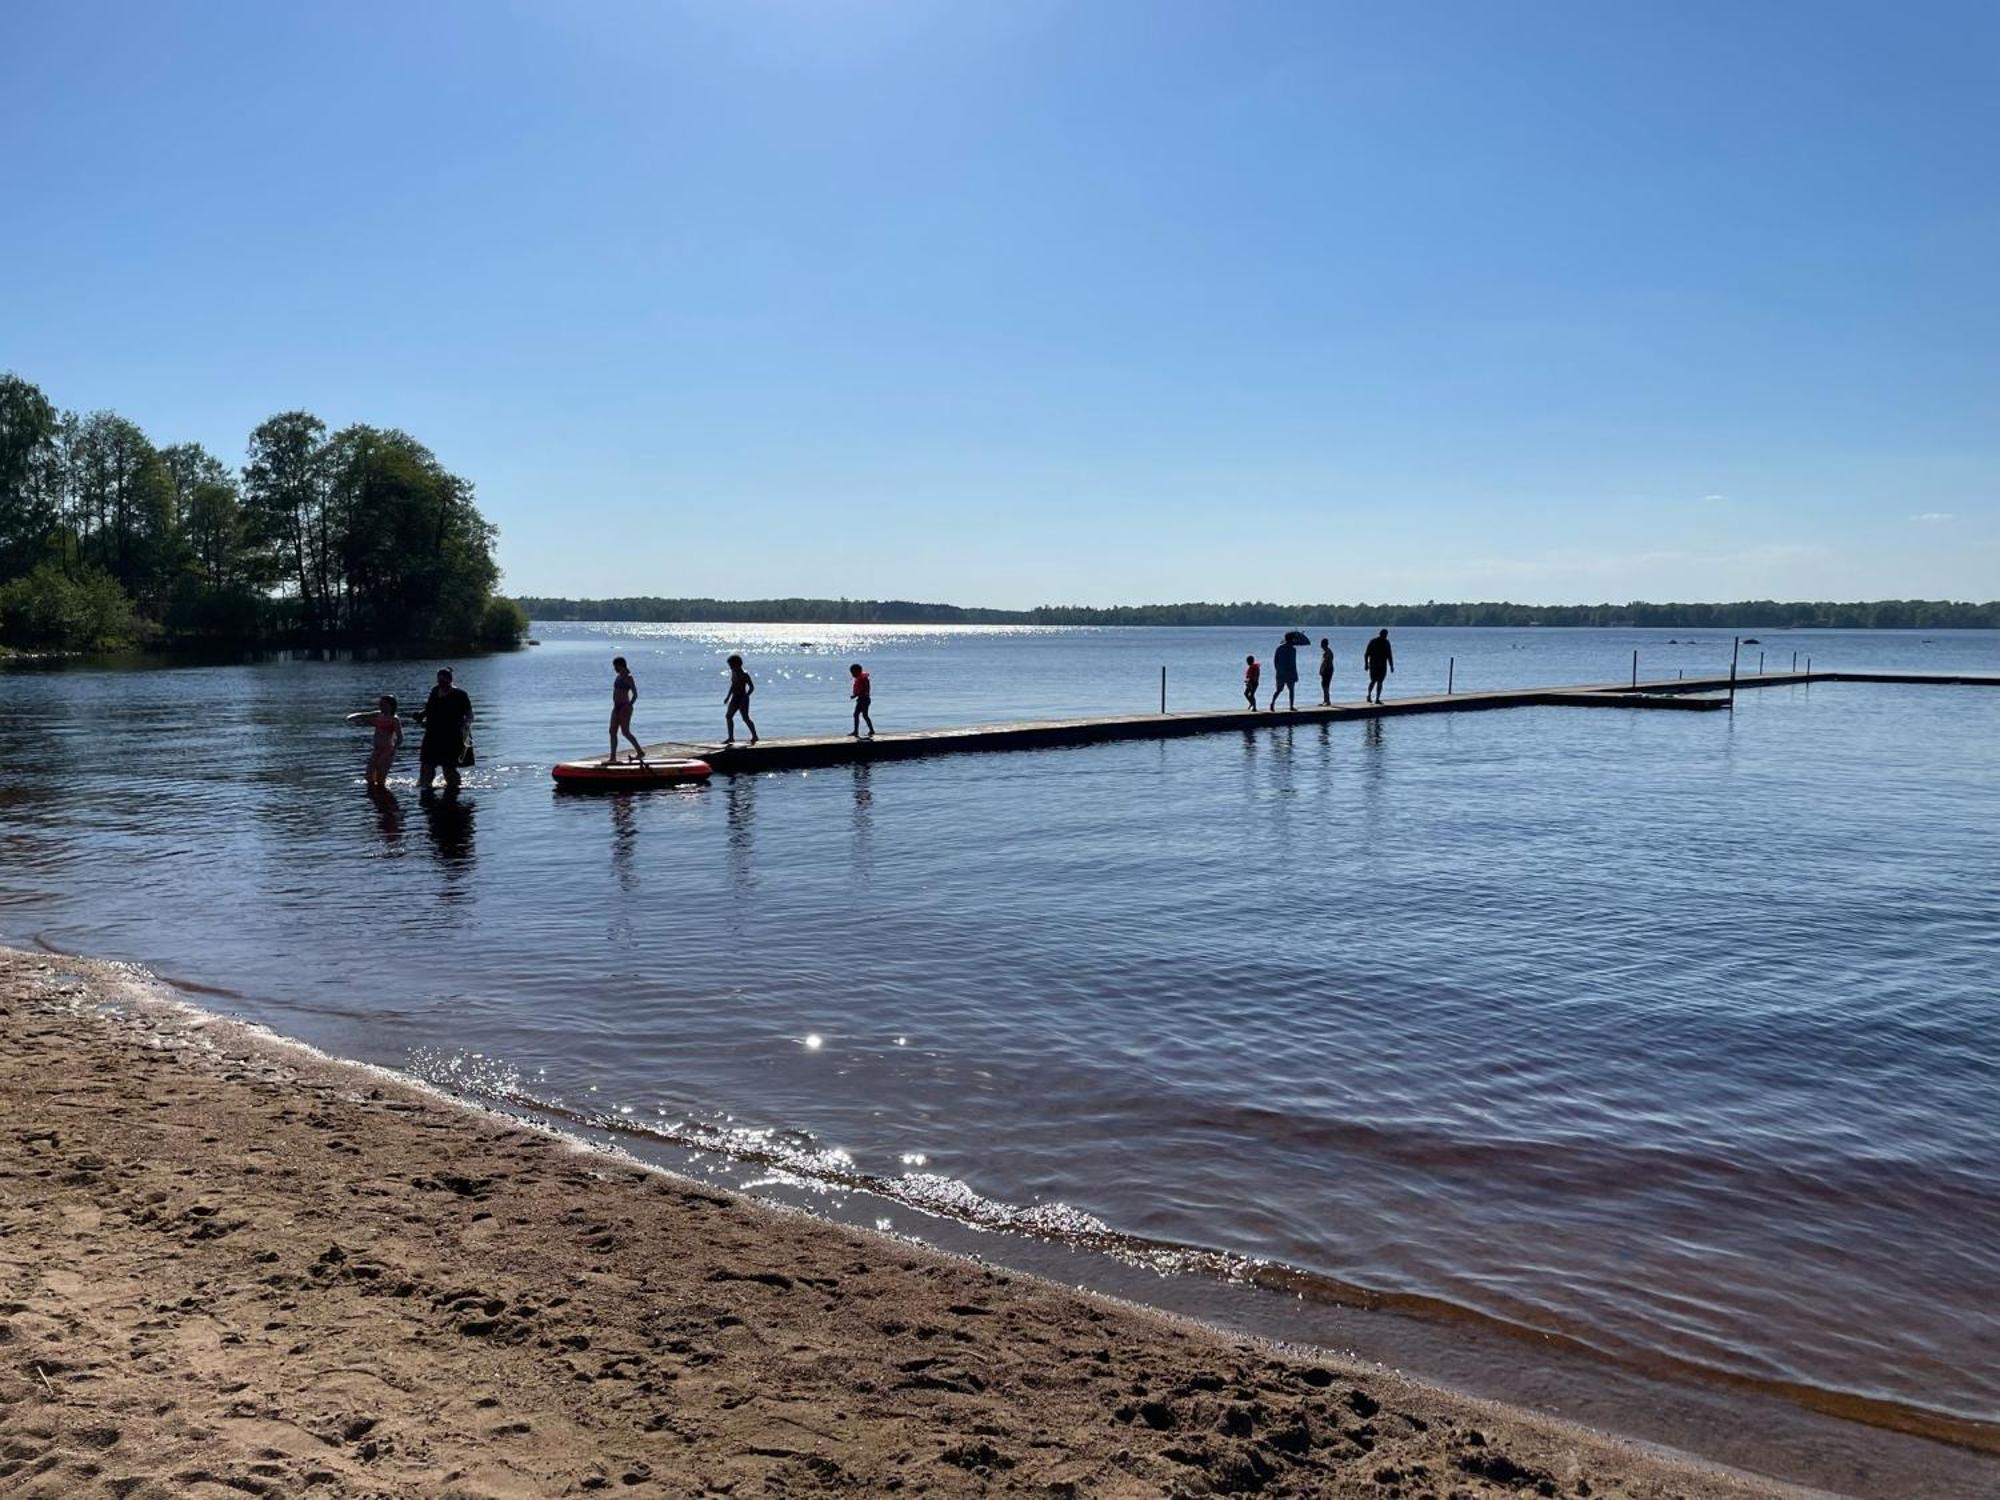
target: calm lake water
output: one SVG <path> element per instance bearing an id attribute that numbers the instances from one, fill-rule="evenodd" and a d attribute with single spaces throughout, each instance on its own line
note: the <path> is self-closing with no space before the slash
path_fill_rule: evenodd
<path id="1" fill-rule="evenodd" d="M 346 1054 L 807 1183 L 872 1189 L 897 1229 L 920 1234 L 931 1213 L 1240 1271 L 1312 1296 L 1392 1302 L 1567 1340 L 1633 1367 L 1759 1385 L 1876 1420 L 2000 1422 L 2000 913 L 2000 691 L 1844 684 L 1743 693 L 1735 715 L 1529 709 L 748 778 L 614 799 L 556 795 L 548 764 L 601 747 L 611 654 L 632 658 L 647 740 L 719 734 L 723 654 L 749 656 L 765 734 L 844 731 L 846 663 L 871 666 L 880 727 L 1155 709 L 1163 664 L 1176 708 L 1232 704 L 1247 651 L 1267 661 L 1276 631 L 548 626 L 539 649 L 456 664 L 477 706 L 480 763 L 457 804 L 420 802 L 408 760 L 388 801 L 363 795 L 364 737 L 339 721 L 384 688 L 419 703 L 435 662 L 19 671 L 0 676 L 0 937 L 141 962 L 223 993 L 213 1004 Z M 1621 679 L 1727 670 L 1730 638 L 1700 631 L 1403 631 L 1390 694 L 1486 687 Z M 1993 634 L 1767 633 L 1769 665 L 2000 672 Z M 1336 631 L 1336 697 L 1357 698 L 1361 631 Z"/>

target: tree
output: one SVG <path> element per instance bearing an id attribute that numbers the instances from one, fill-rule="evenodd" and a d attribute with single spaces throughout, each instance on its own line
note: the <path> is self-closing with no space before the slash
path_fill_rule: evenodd
<path id="1" fill-rule="evenodd" d="M 28 574 L 0 584 L 0 638 L 12 646 L 65 650 L 105 650 L 128 644 L 135 633 L 135 622 L 128 597 L 113 578 L 95 567 L 85 567 L 72 574 L 54 562 L 45 562 Z"/>
<path id="2" fill-rule="evenodd" d="M 495 596 L 488 602 L 481 621 L 478 638 L 480 644 L 499 649 L 513 649 L 520 645 L 531 627 L 529 615 L 520 603 L 510 598 Z"/>
<path id="3" fill-rule="evenodd" d="M 157 451 L 137 425 L 113 412 L 99 411 L 68 424 L 65 458 L 67 503 L 80 561 L 106 570 L 128 594 L 141 601 L 158 598 L 170 581 L 174 537 L 172 480 Z"/>
<path id="4" fill-rule="evenodd" d="M 404 432 L 355 425 L 336 434 L 324 448 L 330 512 L 338 521 L 342 622 L 353 639 L 471 641 L 477 634 L 499 573 L 491 558 L 493 530 L 474 506 L 471 484 L 445 470 L 429 449 Z"/>
<path id="5" fill-rule="evenodd" d="M 174 444 L 159 451 L 172 485 L 174 494 L 174 519 L 177 526 L 184 526 L 194 491 L 201 485 L 224 485 L 234 489 L 235 481 L 227 467 L 199 443 Z"/>
<path id="6" fill-rule="evenodd" d="M 0 373 L 0 574 L 13 575 L 28 566 L 42 553 L 58 519 L 59 480 L 57 439 L 61 425 L 55 408 L 38 388 L 12 373 Z"/>
<path id="7" fill-rule="evenodd" d="M 269 418 L 251 434 L 244 477 L 244 494 L 255 539 L 279 552 L 300 605 L 304 627 L 315 636 L 331 628 L 330 547 L 323 448 L 326 430 L 323 421 L 308 413 L 296 410 Z"/>
<path id="8" fill-rule="evenodd" d="M 12 375 L 0 380 L 0 632 L 19 643 L 77 646 L 157 634 L 243 640 L 299 635 L 316 644 L 472 644 L 486 635 L 518 639 L 519 611 L 494 605 L 493 529 L 474 504 L 473 488 L 406 432 L 356 425 L 329 438 L 324 422 L 303 410 L 277 414 L 252 432 L 242 482 L 198 443 L 156 449 L 140 427 L 112 412 L 58 413 L 38 389 Z"/>

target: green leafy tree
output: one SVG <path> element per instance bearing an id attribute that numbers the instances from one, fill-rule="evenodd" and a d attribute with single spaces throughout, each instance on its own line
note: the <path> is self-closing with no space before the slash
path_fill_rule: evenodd
<path id="1" fill-rule="evenodd" d="M 277 415 L 262 423 L 250 436 L 243 488 L 253 536 L 278 555 L 288 586 L 295 592 L 304 629 L 317 637 L 334 628 L 332 590 L 332 545 L 324 458 L 325 424 L 310 413 L 295 411 Z"/>
<path id="2" fill-rule="evenodd" d="M 195 490 L 205 485 L 235 488 L 235 480 L 227 466 L 198 443 L 191 442 L 172 445 L 160 450 L 160 456 L 171 481 L 174 497 L 174 518 L 177 526 L 184 526 Z"/>
<path id="3" fill-rule="evenodd" d="M 512 649 L 519 646 L 527 635 L 531 624 L 528 612 L 512 598 L 496 596 L 489 600 L 483 615 L 479 631 L 479 644 L 498 649 Z"/>
<path id="4" fill-rule="evenodd" d="M 59 415 L 40 389 L 12 373 L 0 373 L 0 575 L 11 575 L 26 568 L 42 555 L 59 519 L 60 476 Z"/>
<path id="5" fill-rule="evenodd" d="M 444 469 L 429 449 L 404 432 L 357 425 L 343 430 L 326 443 L 325 457 L 331 513 L 338 519 L 341 623 L 356 639 L 472 642 L 478 635 L 499 572 L 491 559 L 493 530 L 476 508 L 470 483 Z"/>
<path id="6" fill-rule="evenodd" d="M 106 650 L 130 644 L 139 631 L 130 600 L 114 578 L 99 569 L 87 566 L 74 573 L 51 560 L 0 586 L 0 639 L 11 647 L 52 650 Z"/>
<path id="7" fill-rule="evenodd" d="M 79 562 L 106 570 L 130 596 L 142 602 L 159 598 L 171 581 L 175 545 L 173 481 L 158 452 L 136 424 L 109 411 L 98 411 L 69 424 L 64 437 L 65 495 Z"/>

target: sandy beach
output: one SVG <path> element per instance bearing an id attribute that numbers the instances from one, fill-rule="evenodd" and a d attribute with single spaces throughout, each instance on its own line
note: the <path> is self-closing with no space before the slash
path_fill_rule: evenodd
<path id="1" fill-rule="evenodd" d="M 542 1497 L 601 1491 L 630 1495 L 1207 1495 L 1714 1497 L 1795 1493 L 1331 1358 L 1312 1358 L 756 1203 L 610 1157 L 177 1005 L 151 980 L 119 967 L 0 950 L 0 1495 L 48 1497 Z"/>

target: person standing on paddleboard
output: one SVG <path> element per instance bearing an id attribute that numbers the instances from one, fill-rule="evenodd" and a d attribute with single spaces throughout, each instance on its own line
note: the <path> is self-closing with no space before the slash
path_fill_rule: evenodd
<path id="1" fill-rule="evenodd" d="M 1330 687 L 1334 672 L 1334 657 L 1328 638 L 1320 638 L 1319 679 L 1322 692 L 1322 706 L 1331 706 Z"/>
<path id="2" fill-rule="evenodd" d="M 469 727 L 474 718 L 473 706 L 467 693 L 454 685 L 451 668 L 438 670 L 436 684 L 430 692 L 424 707 L 412 717 L 425 729 L 419 752 L 421 790 L 431 791 L 437 770 L 443 768 L 446 791 L 456 791 L 460 785 L 460 771 L 468 749 Z"/>
<path id="3" fill-rule="evenodd" d="M 724 700 L 726 715 L 726 745 L 735 743 L 735 720 L 740 714 L 749 732 L 749 743 L 754 746 L 758 741 L 758 733 L 750 714 L 750 699 L 755 690 L 754 681 L 745 669 L 742 656 L 733 653 L 727 659 L 730 675 L 729 685 Z"/>
<path id="4" fill-rule="evenodd" d="M 851 696 L 853 708 L 853 725 L 850 737 L 860 737 L 860 726 L 865 721 L 868 727 L 868 737 L 872 739 L 876 733 L 870 713 L 872 694 L 870 676 L 860 663 L 853 663 L 850 668 L 852 681 Z"/>
<path id="5" fill-rule="evenodd" d="M 609 732 L 610 749 L 605 763 L 609 765 L 617 762 L 620 733 L 633 746 L 634 762 L 642 766 L 645 762 L 643 746 L 632 733 L 630 726 L 638 692 L 636 681 L 624 657 L 616 657 L 613 662 L 615 672 Z"/>

